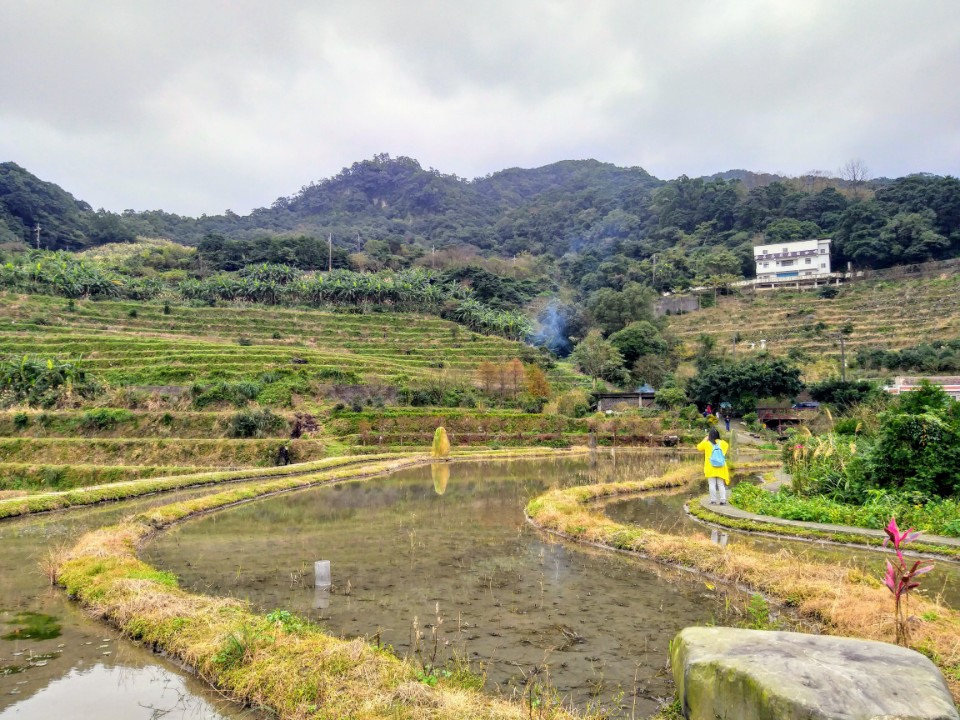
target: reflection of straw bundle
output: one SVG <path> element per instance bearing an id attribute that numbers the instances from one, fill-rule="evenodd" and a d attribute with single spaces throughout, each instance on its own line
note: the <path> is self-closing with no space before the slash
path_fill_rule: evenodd
<path id="1" fill-rule="evenodd" d="M 435 463 L 431 465 L 431 473 L 436 494 L 440 495 L 444 494 L 448 484 L 450 475 L 450 466 L 446 463 Z"/>
<path id="2" fill-rule="evenodd" d="M 450 443 L 446 431 L 444 427 L 438 427 L 435 433 L 432 446 L 432 456 L 438 458 L 444 458 L 448 456 L 450 451 Z"/>

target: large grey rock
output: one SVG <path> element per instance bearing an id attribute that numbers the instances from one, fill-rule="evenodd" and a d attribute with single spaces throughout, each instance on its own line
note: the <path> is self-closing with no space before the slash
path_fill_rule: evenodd
<path id="1" fill-rule="evenodd" d="M 952 720 L 960 718 L 941 673 L 928 658 L 914 651 L 891 644 L 839 637 L 715 627 L 690 627 L 680 632 L 671 645 L 671 666 L 686 717 L 695 720 Z"/>

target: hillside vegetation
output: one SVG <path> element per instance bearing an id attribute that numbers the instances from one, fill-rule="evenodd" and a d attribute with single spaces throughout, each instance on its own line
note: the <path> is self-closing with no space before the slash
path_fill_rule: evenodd
<path id="1" fill-rule="evenodd" d="M 793 179 L 738 171 L 708 178 L 660 180 L 638 167 L 623 168 L 593 160 L 563 161 L 532 169 L 511 168 L 473 181 L 422 167 L 415 159 L 382 154 L 359 162 L 243 216 L 232 212 L 189 219 L 165 211 L 94 213 L 89 206 L 13 163 L 0 163 L 0 242 L 38 243 L 32 228 L 41 225 L 40 248 L 77 250 L 138 237 L 159 237 L 198 247 L 209 269 L 234 270 L 252 262 L 292 263 L 304 270 L 326 269 L 330 263 L 326 238 L 333 238 L 333 267 L 360 270 L 402 269 L 418 264 L 440 270 L 476 262 L 508 265 L 535 258 L 533 273 L 544 285 L 559 281 L 584 297 L 602 288 L 622 289 L 625 284 L 638 281 L 666 291 L 719 278 L 753 274 L 752 247 L 761 241 L 772 242 L 831 236 L 836 263 L 871 268 L 954 257 L 960 253 L 960 180 L 920 173 L 893 180 L 852 181 L 817 173 Z"/>
<path id="2" fill-rule="evenodd" d="M 745 356 L 761 351 L 761 341 L 765 341 L 766 351 L 775 356 L 787 356 L 809 366 L 821 363 L 823 371 L 838 374 L 840 350 L 839 335 L 844 337 L 848 366 L 856 369 L 858 353 L 875 349 L 901 349 L 960 338 L 960 274 L 945 273 L 937 277 L 890 280 L 865 280 L 841 286 L 835 298 L 820 298 L 816 292 L 776 291 L 743 294 L 720 297 L 717 306 L 669 318 L 669 328 L 686 346 L 687 354 L 693 353 L 701 335 L 711 336 L 720 350 L 732 354 L 734 337 L 738 339 L 736 353 Z M 876 368 L 863 368 L 863 375 L 877 375 Z"/>
<path id="3" fill-rule="evenodd" d="M 519 342 L 475 333 L 455 323 L 410 312 L 334 312 L 243 304 L 215 308 L 166 302 L 67 299 L 53 296 L 0 293 L 0 354 L 10 386 L 23 389 L 22 400 L 5 398 L 10 411 L 0 414 L 0 489 L 63 488 L 100 482 L 194 472 L 199 468 L 229 468 L 274 465 L 281 447 L 286 447 L 291 462 L 310 461 L 329 454 L 395 446 L 423 446 L 448 414 L 465 443 L 509 442 L 511 434 L 526 433 L 528 440 L 552 432 L 551 439 L 586 431 L 586 425 L 523 412 L 519 407 L 529 372 L 543 362 L 550 393 L 583 385 L 586 379 Z M 443 405 L 473 407 L 465 421 Z M 480 368 L 489 373 L 486 390 L 480 381 Z M 49 377 L 62 375 L 66 381 L 55 387 Z"/>

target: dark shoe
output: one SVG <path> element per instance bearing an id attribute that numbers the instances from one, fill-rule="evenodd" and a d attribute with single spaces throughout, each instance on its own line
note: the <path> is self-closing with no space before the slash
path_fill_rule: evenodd
<path id="1" fill-rule="evenodd" d="M 709 503 L 711 505 L 716 505 L 717 503 L 716 501 L 710 500 Z"/>

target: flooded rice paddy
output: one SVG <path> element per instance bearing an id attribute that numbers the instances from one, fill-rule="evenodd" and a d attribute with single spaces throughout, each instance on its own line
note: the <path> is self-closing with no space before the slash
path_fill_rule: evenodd
<path id="1" fill-rule="evenodd" d="M 591 458 L 442 464 L 268 498 L 190 521 L 157 536 L 144 550 L 145 559 L 177 574 L 185 588 L 248 600 L 264 613 L 280 608 L 308 617 L 338 636 L 366 638 L 430 666 L 460 661 L 485 674 L 489 691 L 516 695 L 536 682 L 578 708 L 603 708 L 620 717 L 646 717 L 674 692 L 667 662 L 668 643 L 680 628 L 693 624 L 739 624 L 747 598 L 735 591 L 633 557 L 555 541 L 526 524 L 522 511 L 529 499 L 551 487 L 640 479 L 666 471 L 683 457 L 669 452 L 600 451 Z M 0 720 L 11 718 L 252 718 L 256 716 L 225 701 L 203 683 L 91 619 L 48 584 L 37 563 L 51 547 L 70 546 L 81 533 L 147 507 L 219 490 L 206 488 L 0 523 Z M 676 533 L 699 533 L 734 548 L 742 544 L 772 552 L 791 552 L 878 570 L 885 562 L 878 552 L 713 530 L 688 519 L 682 508 L 696 491 L 665 491 L 606 501 L 602 510 L 616 520 Z M 947 605 L 960 603 L 957 564 L 938 563 L 936 585 Z M 314 588 L 314 561 L 330 561 L 331 587 Z"/>
<path id="2" fill-rule="evenodd" d="M 695 577 L 630 557 L 551 541 L 526 523 L 522 511 L 529 499 L 552 486 L 641 478 L 666 471 L 678 459 L 662 453 L 606 453 L 592 463 L 586 459 L 443 464 L 395 473 L 388 477 L 304 491 L 234 508 L 184 524 L 156 538 L 142 553 L 148 562 L 177 574 L 183 585 L 205 593 L 247 599 L 264 614 L 279 608 L 309 617 L 337 636 L 364 637 L 433 666 L 459 658 L 486 674 L 488 689 L 519 694 L 530 679 L 548 683 L 559 695 L 581 708 L 601 705 L 621 715 L 645 717 L 674 692 L 667 663 L 668 643 L 686 625 L 726 621 L 730 600 Z M 314 561 L 330 560 L 332 587 L 328 590 L 314 588 Z"/>

